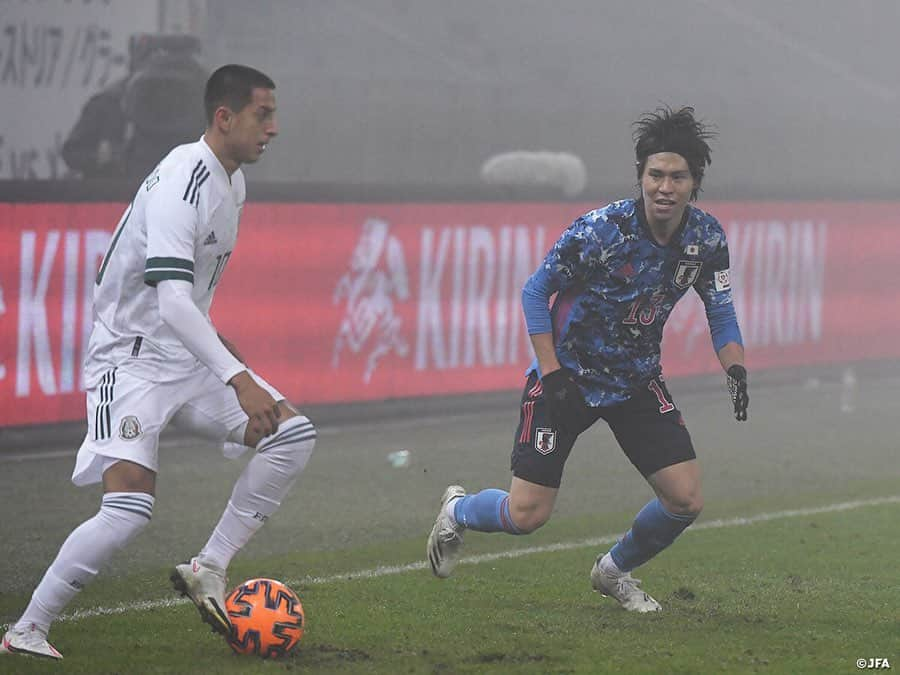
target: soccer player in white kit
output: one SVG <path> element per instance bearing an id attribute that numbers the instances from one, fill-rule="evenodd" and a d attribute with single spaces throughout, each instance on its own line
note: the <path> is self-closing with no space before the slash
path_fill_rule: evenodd
<path id="1" fill-rule="evenodd" d="M 3 636 L 0 653 L 19 653 L 59 659 L 63 656 L 46 640 L 49 627 L 78 592 L 112 556 L 149 523 L 154 506 L 159 434 L 170 422 L 223 444 L 223 448 L 256 448 L 254 454 L 235 485 L 227 507 L 206 545 L 193 560 L 175 567 L 171 577 L 176 589 L 189 596 L 205 621 L 227 636 L 231 626 L 224 606 L 227 564 L 280 504 L 311 455 L 317 434 L 311 422 L 291 407 L 277 391 L 248 368 L 233 345 L 217 334 L 208 316 L 214 293 L 234 247 L 246 191 L 240 164 L 257 162 L 276 133 L 274 82 L 264 74 L 247 66 L 227 65 L 214 72 L 207 82 L 204 99 L 208 126 L 201 140 L 174 148 L 145 180 L 119 222 L 97 276 L 94 292 L 94 322 L 86 363 L 88 433 L 79 451 L 72 479 L 76 486 L 102 482 L 104 491 L 100 511 L 70 534 L 34 592 L 25 613 Z"/>

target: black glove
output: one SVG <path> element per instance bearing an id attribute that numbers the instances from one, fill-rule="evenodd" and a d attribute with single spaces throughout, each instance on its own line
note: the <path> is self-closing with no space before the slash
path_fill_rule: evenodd
<path id="1" fill-rule="evenodd" d="M 586 406 L 583 395 L 571 372 L 564 367 L 544 375 L 541 379 L 543 391 L 551 424 L 558 432 L 561 427 L 578 418 Z"/>
<path id="2" fill-rule="evenodd" d="M 739 421 L 743 421 L 747 420 L 747 411 L 749 403 L 749 397 L 747 389 L 747 371 L 743 366 L 735 364 L 730 367 L 727 371 L 727 382 L 728 388 L 734 407 L 735 418 Z"/>

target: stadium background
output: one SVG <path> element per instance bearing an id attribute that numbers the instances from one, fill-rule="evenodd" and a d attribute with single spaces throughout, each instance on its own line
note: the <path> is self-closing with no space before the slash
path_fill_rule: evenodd
<path id="1" fill-rule="evenodd" d="M 895 493 L 898 475 L 894 423 L 900 333 L 896 165 L 900 150 L 896 104 L 900 93 L 893 36 L 900 12 L 895 2 L 843 3 L 628 2 L 293 2 L 0 0 L 0 502 L 16 552 L 2 560 L 0 593 L 26 594 L 69 531 L 96 508 L 97 494 L 68 484 L 72 458 L 84 429 L 79 363 L 89 323 L 92 274 L 136 182 L 79 178 L 61 160 L 61 146 L 87 98 L 124 73 L 128 38 L 135 33 L 188 33 L 200 39 L 204 67 L 242 61 L 267 71 L 276 80 L 281 132 L 260 164 L 247 168 L 249 200 L 240 241 L 218 296 L 213 319 L 258 368 L 321 424 L 320 447 L 283 513 L 258 535 L 251 556 L 343 548 L 426 535 L 442 486 L 457 480 L 474 488 L 507 482 L 507 450 L 528 346 L 521 323 L 517 287 L 561 229 L 584 210 L 631 193 L 635 182 L 629 123 L 656 104 L 692 105 L 720 131 L 700 204 L 720 218 L 731 240 L 737 310 L 748 346 L 752 404 L 749 424 L 734 425 L 698 302 L 684 302 L 667 327 L 663 361 L 705 463 L 709 517 Z M 194 550 L 220 512 L 240 465 L 218 460 L 219 450 L 170 433 L 163 442 L 159 502 L 151 531 L 112 563 L 115 575 L 166 565 Z M 646 499 L 642 484 L 604 429 L 597 429 L 576 450 L 557 512 L 559 520 L 602 514 L 604 533 L 622 527 Z M 496 154 L 522 150 L 572 153 L 584 163 L 586 185 L 571 197 L 557 184 L 488 185 L 481 177 L 482 165 Z M 386 457 L 397 449 L 410 449 L 410 465 L 396 469 Z M 277 284 L 287 286 L 286 300 L 270 300 Z"/>
<path id="2" fill-rule="evenodd" d="M 515 388 L 529 356 L 518 305 L 518 287 L 561 229 L 588 208 L 634 192 L 629 122 L 659 103 L 693 106 L 720 131 L 701 203 L 720 217 L 732 241 L 738 312 L 748 341 L 751 369 L 895 357 L 897 283 L 890 255 L 895 246 L 893 158 L 900 155 L 891 108 L 899 92 L 886 41 L 875 37 L 899 16 L 891 2 L 815 10 L 817 3 L 757 3 L 751 8 L 699 0 L 678 7 L 654 3 L 523 2 L 459 3 L 360 2 L 251 4 L 189 0 L 142 3 L 139 11 L 117 0 L 4 2 L 0 74 L 0 241 L 4 264 L 0 273 L 0 428 L 81 418 L 80 361 L 90 324 L 90 278 L 137 180 L 79 179 L 58 153 L 86 99 L 122 76 L 128 65 L 128 38 L 139 33 L 194 35 L 202 47 L 197 59 L 207 70 L 227 61 L 249 62 L 272 74 L 277 83 L 282 133 L 262 162 L 247 169 L 250 199 L 241 243 L 230 263 L 214 318 L 264 374 L 291 373 L 284 390 L 300 405 Z M 488 184 L 481 171 L 489 158 L 512 151 L 560 151 L 579 158 L 585 171 L 574 187 L 544 175 L 505 185 Z M 697 303 L 692 296 L 667 329 L 666 368 L 671 377 L 715 370 Z M 262 305 L 253 299 L 275 285 L 287 287 L 290 301 Z M 867 50 L 856 49 L 852 37 L 866 35 Z M 304 385 L 304 374 L 315 374 L 316 387 Z"/>

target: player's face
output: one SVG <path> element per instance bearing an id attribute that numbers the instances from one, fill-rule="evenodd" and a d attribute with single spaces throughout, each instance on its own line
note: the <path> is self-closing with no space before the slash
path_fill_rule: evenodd
<path id="1" fill-rule="evenodd" d="M 241 111 L 235 114 L 227 136 L 228 153 L 233 160 L 239 164 L 256 162 L 265 151 L 268 143 L 278 132 L 274 91 L 266 88 L 253 88 L 251 101 Z"/>
<path id="2" fill-rule="evenodd" d="M 685 158 L 679 154 L 668 152 L 652 154 L 647 159 L 641 179 L 641 185 L 647 221 L 651 226 L 666 227 L 677 227 L 680 223 L 684 212 L 695 186 L 695 182 Z"/>

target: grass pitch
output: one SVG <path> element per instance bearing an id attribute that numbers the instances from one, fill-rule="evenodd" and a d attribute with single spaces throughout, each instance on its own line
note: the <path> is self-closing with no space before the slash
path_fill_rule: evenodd
<path id="1" fill-rule="evenodd" d="M 895 531 L 900 502 L 861 504 L 847 510 L 799 515 L 779 513 L 774 520 L 744 524 L 734 520 L 689 532 L 665 554 L 639 570 L 646 588 L 662 602 L 665 611 L 658 615 L 632 615 L 590 590 L 588 572 L 599 547 L 580 544 L 590 533 L 586 522 L 566 518 L 529 543 L 532 552 L 509 546 L 512 537 L 470 534 L 467 552 L 475 560 L 461 564 L 452 578 L 437 581 L 421 563 L 421 538 L 386 547 L 240 561 L 230 571 L 235 580 L 261 573 L 290 581 L 304 602 L 308 631 L 296 650 L 283 660 L 269 661 L 233 654 L 222 639 L 208 631 L 191 604 L 135 606 L 135 594 L 167 598 L 166 569 L 91 587 L 78 602 L 87 615 L 57 623 L 51 637 L 65 656 L 63 663 L 3 656 L 0 671 L 20 673 L 270 673 L 286 671 L 334 673 L 836 673 L 853 671 L 857 658 L 897 658 L 897 608 L 900 604 L 894 561 L 900 557 L 900 542 L 888 533 Z M 419 562 L 413 569 L 375 571 L 373 561 L 385 566 Z M 96 616 L 98 607 L 112 608 L 120 604 L 121 613 Z M 492 558 L 491 552 L 518 550 L 518 557 Z M 0 610 L 9 613 L 17 599 L 3 597 Z M 572 545 L 564 550 L 551 550 L 555 540 Z M 364 568 L 373 574 L 346 578 Z"/>
<path id="2" fill-rule="evenodd" d="M 229 569 L 231 582 L 264 575 L 288 582 L 302 598 L 307 618 L 307 634 L 292 655 L 276 662 L 236 655 L 200 621 L 194 606 L 179 601 L 167 582 L 171 565 L 197 552 L 220 514 L 241 465 L 222 461 L 216 448 L 175 445 L 163 451 L 154 522 L 79 597 L 50 635 L 66 658 L 60 663 L 14 656 L 0 656 L 0 673 L 478 673 L 845 673 L 857 671 L 857 659 L 885 659 L 900 668 L 900 594 L 896 571 L 900 484 L 895 421 L 900 379 L 862 375 L 857 412 L 841 414 L 839 379 L 754 386 L 750 422 L 740 425 L 730 417 L 725 391 L 690 391 L 671 385 L 702 459 L 707 507 L 698 522 L 668 550 L 635 573 L 665 608 L 661 615 L 631 615 L 589 589 L 589 568 L 649 497 L 649 491 L 602 426 L 580 438 L 569 464 L 553 520 L 530 537 L 468 533 L 465 554 L 470 557 L 449 580 L 434 580 L 424 561 L 425 540 L 445 484 L 457 481 L 472 490 L 508 484 L 507 458 L 518 394 L 511 393 L 508 406 L 410 420 L 320 424 L 319 446 L 292 496 Z M 16 619 L 68 531 L 96 511 L 100 493 L 70 486 L 71 453 L 38 460 L 0 459 L 4 552 L 0 559 L 0 624 Z M 410 466 L 396 470 L 385 460 L 388 452 L 410 448 Z M 865 502 L 841 511 L 821 508 L 851 501 Z"/>

